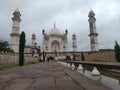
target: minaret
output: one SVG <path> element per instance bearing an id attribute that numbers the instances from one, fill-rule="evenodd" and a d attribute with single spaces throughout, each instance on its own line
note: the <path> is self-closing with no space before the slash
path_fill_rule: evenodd
<path id="1" fill-rule="evenodd" d="M 19 44 L 20 30 L 20 24 L 21 20 L 20 17 L 21 15 L 19 10 L 17 9 L 16 9 L 13 14 L 13 19 L 12 17 L 13 24 L 12 29 L 12 33 L 10 34 L 11 38 L 11 49 L 16 53 L 20 52 L 19 51 Z"/>
<path id="2" fill-rule="evenodd" d="M 64 37 L 63 35 L 64 39 L 63 48 L 63 52 L 66 52 L 67 51 L 68 43 L 67 37 L 68 33 L 68 30 L 66 28 L 64 35 L 63 33 Z"/>
<path id="3" fill-rule="evenodd" d="M 73 33 L 72 37 L 73 43 L 73 47 L 72 45 L 73 49 L 73 52 L 76 52 L 77 50 L 77 46 L 76 39 L 76 35 L 77 34 Z"/>
<path id="4" fill-rule="evenodd" d="M 96 20 L 95 16 L 94 18 L 95 14 L 93 10 L 90 10 L 88 17 L 89 17 L 89 21 L 88 19 L 90 31 L 89 37 L 90 36 L 91 47 L 91 51 L 99 51 L 98 46 L 98 38 L 97 40 L 98 33 L 96 31 Z"/>
<path id="5" fill-rule="evenodd" d="M 35 47 L 36 45 L 35 46 L 36 42 L 36 36 L 34 32 L 32 35 L 31 41 L 32 39 L 32 47 Z"/>

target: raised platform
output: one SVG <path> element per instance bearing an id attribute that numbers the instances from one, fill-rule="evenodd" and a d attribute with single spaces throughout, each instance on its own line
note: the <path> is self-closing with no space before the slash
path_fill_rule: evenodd
<path id="1" fill-rule="evenodd" d="M 76 72 L 71 70 L 56 62 L 44 62 L 46 63 L 42 63 L 29 66 L 25 66 L 12 69 L 1 71 L 0 72 L 0 90 L 113 90 L 96 82 Z"/>

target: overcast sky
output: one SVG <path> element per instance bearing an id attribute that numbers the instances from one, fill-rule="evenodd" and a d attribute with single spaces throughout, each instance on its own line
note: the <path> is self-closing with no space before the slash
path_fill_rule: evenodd
<path id="1" fill-rule="evenodd" d="M 114 43 L 115 39 L 119 44 L 120 42 L 120 0 L 0 0 L 0 40 L 8 40 L 10 43 L 10 34 L 12 30 L 12 22 L 11 18 L 14 16 L 12 14 L 17 7 L 18 7 L 20 11 L 22 16 L 21 17 L 22 20 L 20 26 L 20 31 L 25 31 L 26 35 L 27 43 L 25 44 L 30 45 L 31 43 L 31 36 L 34 32 L 35 33 L 37 37 L 37 42 L 41 47 L 42 35 L 42 29 L 45 29 L 46 32 L 48 32 L 53 28 L 54 20 L 56 23 L 56 27 L 62 32 L 64 32 L 67 28 L 68 32 L 68 42 L 69 50 L 72 50 L 72 37 L 71 37 L 73 33 L 76 33 L 77 37 L 77 41 L 78 51 L 89 51 L 90 49 L 90 44 L 89 31 L 88 14 L 91 8 L 95 13 L 96 15 L 96 25 L 97 31 L 99 34 L 98 36 L 99 48 L 114 48 Z"/>

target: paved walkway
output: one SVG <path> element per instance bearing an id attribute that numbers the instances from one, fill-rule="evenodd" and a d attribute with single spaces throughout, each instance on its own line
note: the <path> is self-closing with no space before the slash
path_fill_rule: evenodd
<path id="1" fill-rule="evenodd" d="M 56 62 L 44 62 L 46 63 L 42 63 L 29 66 L 25 66 L 12 69 L 1 71 L 0 72 L 0 90 L 112 90 L 108 88 L 99 84 L 94 81 L 89 79 L 78 73 L 69 69 L 68 69 L 62 65 Z"/>

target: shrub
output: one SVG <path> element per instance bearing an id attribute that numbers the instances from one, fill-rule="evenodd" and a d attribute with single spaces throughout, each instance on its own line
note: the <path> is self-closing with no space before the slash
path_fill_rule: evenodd
<path id="1" fill-rule="evenodd" d="M 99 59 L 94 59 L 95 62 L 101 62 L 103 60 Z"/>
<path id="2" fill-rule="evenodd" d="M 32 61 L 30 62 L 27 63 L 29 64 L 36 64 L 38 62 Z"/>
<path id="3" fill-rule="evenodd" d="M 114 45 L 115 53 L 115 57 L 117 62 L 120 62 L 120 47 L 118 43 L 117 42 L 116 40 L 115 43 L 115 47 Z"/>

